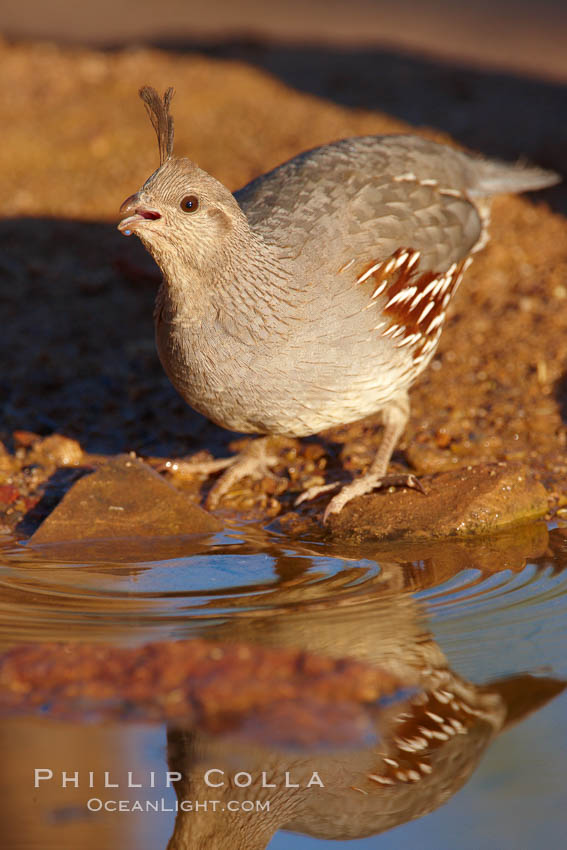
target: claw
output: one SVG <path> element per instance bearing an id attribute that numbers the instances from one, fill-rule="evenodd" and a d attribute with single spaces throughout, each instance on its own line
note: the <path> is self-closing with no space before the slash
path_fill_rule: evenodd
<path id="1" fill-rule="evenodd" d="M 306 501 L 314 499 L 323 493 L 325 493 L 337 488 L 341 485 L 339 481 L 328 484 L 313 486 L 307 489 L 297 497 L 294 503 L 294 507 L 298 506 Z"/>
<path id="2" fill-rule="evenodd" d="M 225 458 L 208 461 L 186 461 L 177 459 L 165 461 L 154 468 L 159 472 L 173 472 L 183 477 L 191 477 L 198 474 L 202 474 L 209 475 L 224 469 L 230 466 L 237 460 L 238 456 L 235 457 Z"/>
<path id="3" fill-rule="evenodd" d="M 423 486 L 420 480 L 413 474 L 407 474 L 404 486 L 409 488 L 418 490 L 420 492 L 424 495 L 428 494 L 427 490 Z"/>

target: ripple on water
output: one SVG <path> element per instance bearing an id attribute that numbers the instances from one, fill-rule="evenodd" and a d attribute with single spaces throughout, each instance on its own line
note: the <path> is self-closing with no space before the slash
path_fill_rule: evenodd
<path id="1" fill-rule="evenodd" d="M 137 560 L 114 559 L 107 551 L 104 559 L 89 560 L 83 546 L 31 548 L 12 544 L 0 551 L 0 640 L 67 639 L 71 628 L 74 638 L 83 632 L 90 638 L 102 628 L 106 639 L 119 638 L 126 631 L 131 638 L 190 637 L 193 625 L 200 630 L 204 621 L 255 615 L 305 603 L 314 604 L 332 600 L 339 594 L 344 598 L 359 598 L 380 582 L 381 570 L 377 561 L 365 559 L 354 560 L 328 553 L 319 543 L 289 543 L 256 528 L 247 527 L 205 538 L 155 542 L 154 550 L 137 548 Z"/>
<path id="2" fill-rule="evenodd" d="M 565 630 L 567 623 L 567 571 L 536 559 L 517 571 L 506 569 L 489 575 L 479 570 L 464 570 L 446 582 L 419 592 L 415 595 L 425 607 L 431 624 L 448 657 L 458 661 L 460 670 L 472 677 L 481 665 L 484 678 L 511 675 L 517 670 L 519 661 L 522 668 L 544 673 L 552 669 L 557 674 L 567 677 L 567 661 L 565 653 Z"/>
<path id="3" fill-rule="evenodd" d="M 21 640 L 94 639 L 140 641 L 187 637 L 202 633 L 204 626 L 236 618 L 252 619 L 283 611 L 310 611 L 319 616 L 333 608 L 338 618 L 372 604 L 376 616 L 387 616 L 388 602 L 396 594 L 412 595 L 427 616 L 448 653 L 471 659 L 495 640 L 503 646 L 511 641 L 523 639 L 533 669 L 541 621 L 546 619 L 546 640 L 557 631 L 557 652 L 559 656 L 567 611 L 567 576 L 560 548 L 564 540 L 555 529 L 557 558 L 550 558 L 547 537 L 536 551 L 531 536 L 524 556 L 515 534 L 510 543 L 454 542 L 391 549 L 347 548 L 327 542 L 291 540 L 249 524 L 207 537 L 157 541 L 148 550 L 135 543 L 94 552 L 81 545 L 33 548 L 14 544 L 0 549 L 0 640 L 5 643 Z"/>

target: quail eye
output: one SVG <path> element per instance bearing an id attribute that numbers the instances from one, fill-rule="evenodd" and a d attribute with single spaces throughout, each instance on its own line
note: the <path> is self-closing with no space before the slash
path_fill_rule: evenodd
<path id="1" fill-rule="evenodd" d="M 195 195 L 189 195 L 184 197 L 180 204 L 180 207 L 183 212 L 193 213 L 198 209 L 199 205 L 199 198 Z"/>

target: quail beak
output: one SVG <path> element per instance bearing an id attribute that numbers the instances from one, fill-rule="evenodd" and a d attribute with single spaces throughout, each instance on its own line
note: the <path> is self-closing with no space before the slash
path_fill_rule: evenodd
<path id="1" fill-rule="evenodd" d="M 127 215 L 118 223 L 118 230 L 128 237 L 134 232 L 140 223 L 160 219 L 162 214 L 157 210 L 148 206 L 147 204 L 143 202 L 139 194 L 134 194 L 127 198 L 120 207 L 120 212 Z"/>

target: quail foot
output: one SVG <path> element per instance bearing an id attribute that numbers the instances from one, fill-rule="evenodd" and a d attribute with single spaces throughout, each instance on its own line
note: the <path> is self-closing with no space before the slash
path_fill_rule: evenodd
<path id="1" fill-rule="evenodd" d="M 154 313 L 157 349 L 166 374 L 188 404 L 229 430 L 300 438 L 380 412 L 385 426 L 381 446 L 367 473 L 342 488 L 329 502 L 324 520 L 354 498 L 393 481 L 387 475 L 389 461 L 409 418 L 408 390 L 435 354 L 450 302 L 473 255 L 486 243 L 491 195 L 539 189 L 557 183 L 558 175 L 541 169 L 486 160 L 412 135 L 373 136 L 345 139 L 303 153 L 233 193 L 189 159 L 173 156 L 172 88 L 162 98 L 149 86 L 139 91 L 158 137 L 160 165 L 137 192 L 122 204 L 121 233 L 137 235 L 164 273 Z M 241 476 L 266 473 L 275 462 L 265 436 L 237 459 L 187 467 L 197 472 L 228 467 L 211 492 L 211 505 Z M 336 486 L 328 484 L 304 493 L 309 499 Z M 401 483 L 416 485 L 414 476 L 403 476 Z"/>

